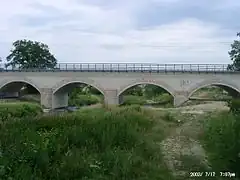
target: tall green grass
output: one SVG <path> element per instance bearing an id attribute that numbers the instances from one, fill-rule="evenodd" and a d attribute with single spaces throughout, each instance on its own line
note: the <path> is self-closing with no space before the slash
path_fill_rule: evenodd
<path id="1" fill-rule="evenodd" d="M 42 113 L 42 109 L 40 105 L 32 103 L 28 103 L 14 102 L 6 102 L 4 103 L 0 103 L 0 121 L 4 121 L 15 118 L 22 118 L 32 116 L 37 116 L 37 115 Z"/>
<path id="2" fill-rule="evenodd" d="M 131 107 L 129 108 L 113 108 L 110 110 L 101 108 L 97 109 L 88 109 L 75 113 L 56 116 L 45 116 L 37 118 L 24 118 L 19 121 L 7 121 L 1 125 L 0 132 L 0 179 L 44 179 L 48 180 L 55 179 L 64 180 L 68 179 L 109 180 L 117 180 L 121 179 L 128 180 L 169 180 L 173 179 L 163 162 L 160 147 L 154 142 L 154 138 L 151 135 L 152 129 L 157 123 L 138 107 Z"/>
<path id="3" fill-rule="evenodd" d="M 218 172 L 221 171 L 227 171 L 234 172 L 240 175 L 240 120 L 240 116 L 227 112 L 216 114 L 208 118 L 205 125 L 205 130 L 203 133 L 203 141 L 206 149 L 208 153 L 209 160 L 212 166 L 213 170 Z"/>

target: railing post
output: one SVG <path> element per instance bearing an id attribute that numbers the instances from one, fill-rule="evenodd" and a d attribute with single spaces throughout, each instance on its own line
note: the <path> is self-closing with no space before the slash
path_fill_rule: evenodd
<path id="1" fill-rule="evenodd" d="M 75 62 L 73 65 L 73 69 L 75 72 Z"/>
<path id="2" fill-rule="evenodd" d="M 164 67 L 165 65 L 165 73 L 167 73 L 167 65 L 165 63 Z"/>
<path id="3" fill-rule="evenodd" d="M 87 65 L 87 71 L 90 72 L 89 66 L 89 62 Z"/>
<path id="4" fill-rule="evenodd" d="M 105 64 L 103 62 L 103 67 L 102 71 L 105 72 L 105 67 L 104 66 Z"/>
<path id="5" fill-rule="evenodd" d="M 95 72 L 97 72 L 97 68 L 96 65 L 98 64 L 95 63 L 94 69 L 95 67 Z"/>
<path id="6" fill-rule="evenodd" d="M 133 72 L 137 72 L 135 70 L 135 62 L 133 65 Z"/>
<path id="7" fill-rule="evenodd" d="M 80 64 L 80 70 L 82 73 L 82 64 Z"/>
<path id="8" fill-rule="evenodd" d="M 143 64 L 141 64 L 141 72 L 143 72 Z"/>
<path id="9" fill-rule="evenodd" d="M 159 68 L 159 64 L 157 64 L 157 72 L 159 73 L 160 72 Z"/>
<path id="10" fill-rule="evenodd" d="M 67 72 L 67 64 L 65 64 L 65 69 Z"/>
<path id="11" fill-rule="evenodd" d="M 125 66 L 126 64 L 126 72 L 128 72 L 128 67 L 126 62 Z"/>
<path id="12" fill-rule="evenodd" d="M 198 73 L 200 73 L 199 68 L 199 64 L 197 65 L 198 69 Z"/>
<path id="13" fill-rule="evenodd" d="M 119 62 L 118 64 L 118 73 L 119 71 Z"/>
<path id="14" fill-rule="evenodd" d="M 192 73 L 192 64 L 190 64 L 190 73 Z"/>
<path id="15" fill-rule="evenodd" d="M 112 72 L 112 62 L 110 65 L 110 72 Z"/>
<path id="16" fill-rule="evenodd" d="M 175 67 L 175 63 L 174 65 L 174 75 L 176 70 Z"/>
<path id="17" fill-rule="evenodd" d="M 184 69 L 183 71 L 183 64 L 181 64 L 181 69 L 183 74 Z"/>

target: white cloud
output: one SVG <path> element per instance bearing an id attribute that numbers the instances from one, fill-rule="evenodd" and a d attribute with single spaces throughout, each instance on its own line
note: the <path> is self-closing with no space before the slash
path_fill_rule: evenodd
<path id="1" fill-rule="evenodd" d="M 142 0 L 137 4 L 130 3 L 127 1 L 123 4 L 110 9 L 106 9 L 100 6 L 83 3 L 72 0 L 21 0 L 23 1 L 8 0 L 3 3 L 3 10 L 0 14 L 0 20 L 1 24 L 0 31 L 0 56 L 6 56 L 10 49 L 12 42 L 17 39 L 26 38 L 41 41 L 48 44 L 60 62 L 125 62 L 170 63 L 229 63 L 227 52 L 229 48 L 229 43 L 235 37 L 223 37 L 217 36 L 222 29 L 216 25 L 203 22 L 191 18 L 150 28 L 146 28 L 140 30 L 136 28 L 137 14 L 146 4 L 148 0 Z M 58 20 L 45 23 L 41 26 L 28 26 L 23 23 L 27 17 L 32 18 L 37 17 L 46 18 L 50 17 L 51 12 L 36 8 L 32 3 L 37 3 L 53 7 L 59 10 L 60 14 L 57 14 Z M 24 17 L 21 19 L 15 17 L 17 17 Z"/>

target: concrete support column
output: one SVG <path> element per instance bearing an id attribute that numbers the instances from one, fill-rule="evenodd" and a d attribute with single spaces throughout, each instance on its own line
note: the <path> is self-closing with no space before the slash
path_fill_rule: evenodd
<path id="1" fill-rule="evenodd" d="M 188 93 L 184 91 L 178 91 L 180 92 L 176 92 L 174 99 L 174 107 L 177 107 L 181 105 L 185 102 L 188 101 L 188 96 L 187 95 Z"/>
<path id="2" fill-rule="evenodd" d="M 119 105 L 118 90 L 116 89 L 113 89 L 109 90 L 105 90 L 104 99 L 105 106 L 106 105 Z"/>
<path id="3" fill-rule="evenodd" d="M 45 88 L 41 89 L 41 105 L 45 108 L 52 109 L 52 95 L 53 97 L 52 93 L 52 89 L 50 88 Z"/>
<path id="4" fill-rule="evenodd" d="M 53 109 L 63 107 L 67 107 L 68 105 L 68 93 L 66 92 L 60 92 L 62 93 L 57 93 L 53 94 L 52 105 L 52 107 Z"/>

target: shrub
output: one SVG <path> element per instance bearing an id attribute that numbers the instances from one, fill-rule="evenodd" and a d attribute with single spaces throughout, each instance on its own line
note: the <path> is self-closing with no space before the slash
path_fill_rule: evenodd
<path id="1" fill-rule="evenodd" d="M 146 102 L 145 98 L 143 96 L 139 96 L 127 95 L 129 96 L 124 96 L 123 99 L 123 104 L 121 105 L 144 105 Z"/>
<path id="2" fill-rule="evenodd" d="M 240 112 L 240 99 L 233 99 L 228 101 L 228 105 L 230 109 L 230 111 L 234 113 L 235 114 L 239 114 Z"/>
<path id="3" fill-rule="evenodd" d="M 41 180 L 56 179 L 62 180 L 69 179 L 109 179 L 113 180 L 122 179 L 130 179 L 141 180 L 145 179 L 158 180 L 173 179 L 163 163 L 159 147 L 150 136 L 152 127 L 154 126 L 154 122 L 149 120 L 148 117 L 144 116 L 140 109 L 134 110 L 135 108 L 116 108 L 109 111 L 103 108 L 82 110 L 76 113 L 58 116 L 43 116 L 34 121 L 26 119 L 12 123 L 7 123 L 4 128 L 0 129 L 0 140 L 1 144 L 0 149 L 1 153 L 0 160 L 0 179 L 43 179 Z"/>
<path id="4" fill-rule="evenodd" d="M 42 107 L 41 109 L 40 105 L 32 103 L 23 103 L 17 102 L 19 103 L 14 102 L 16 103 L 1 103 L 0 106 L 0 120 L 3 121 L 8 120 L 14 118 L 22 118 L 30 116 L 34 117 L 35 116 L 36 116 L 42 112 Z"/>
<path id="5" fill-rule="evenodd" d="M 239 123 L 240 117 L 229 113 L 221 113 L 216 116 L 212 117 L 206 121 L 204 134 L 203 136 L 205 147 L 209 153 L 209 159 L 212 165 L 214 171 L 226 171 L 235 172 L 240 174 L 240 168 L 239 170 L 240 162 L 240 133 L 239 129 L 240 127 Z"/>
<path id="6" fill-rule="evenodd" d="M 74 98 L 70 99 L 69 103 L 70 105 L 79 106 L 91 105 L 95 104 L 100 103 L 100 98 L 96 97 L 98 96 L 87 94 L 89 95 L 78 94 L 80 95 L 78 95 Z"/>
<path id="7" fill-rule="evenodd" d="M 173 96 L 167 93 L 165 93 L 163 94 L 158 96 L 154 98 L 154 101 L 162 104 L 172 103 L 173 101 Z"/>

